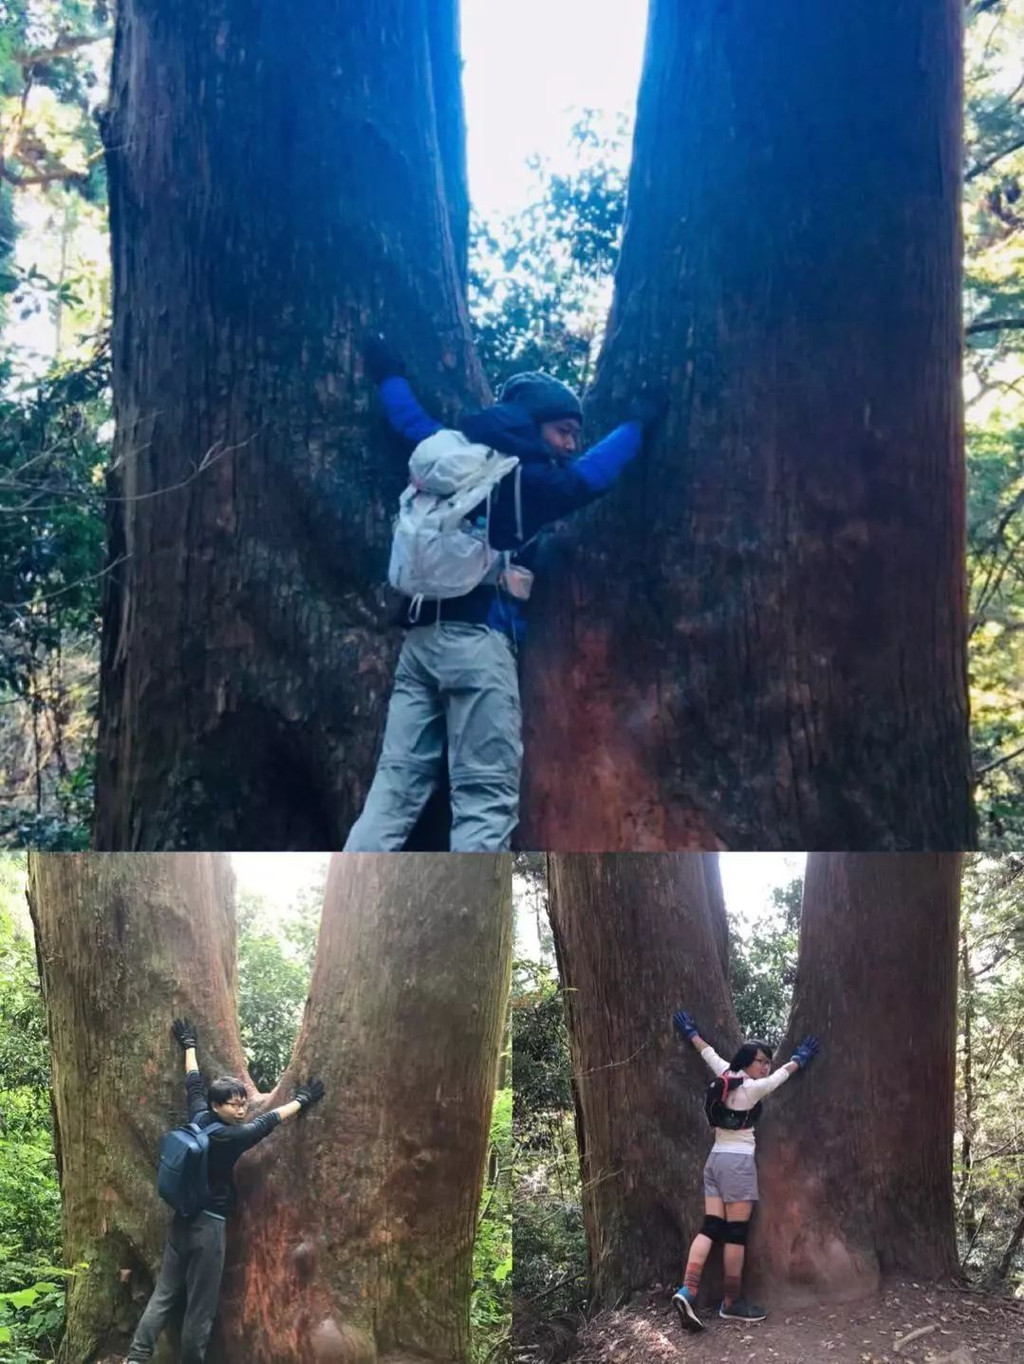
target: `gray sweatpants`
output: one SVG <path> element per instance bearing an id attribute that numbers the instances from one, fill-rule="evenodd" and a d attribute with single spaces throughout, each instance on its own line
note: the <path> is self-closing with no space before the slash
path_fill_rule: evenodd
<path id="1" fill-rule="evenodd" d="M 521 715 L 515 657 L 508 637 L 486 626 L 445 621 L 409 629 L 400 654 L 380 759 L 365 805 L 346 842 L 345 851 L 400 851 L 440 778 L 446 740 L 452 805 L 451 851 L 506 851 L 518 820 L 519 784 L 522 758 Z"/>
<path id="2" fill-rule="evenodd" d="M 202 1364 L 217 1308 L 225 1254 L 226 1226 L 224 1219 L 200 1212 L 193 1220 L 175 1215 L 168 1236 L 156 1285 L 137 1328 L 127 1355 L 127 1364 L 151 1359 L 159 1337 L 182 1295 L 186 1298 L 181 1337 L 180 1364 Z"/>

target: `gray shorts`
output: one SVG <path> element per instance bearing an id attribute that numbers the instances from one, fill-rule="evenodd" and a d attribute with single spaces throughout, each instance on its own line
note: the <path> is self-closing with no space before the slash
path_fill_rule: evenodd
<path id="1" fill-rule="evenodd" d="M 754 1152 L 719 1151 L 712 1149 L 704 1168 L 704 1196 L 721 1198 L 726 1203 L 757 1201 L 759 1196 Z"/>

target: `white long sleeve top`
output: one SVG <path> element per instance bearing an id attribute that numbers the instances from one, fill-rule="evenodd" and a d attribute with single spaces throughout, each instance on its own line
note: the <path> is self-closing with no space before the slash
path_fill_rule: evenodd
<path id="1" fill-rule="evenodd" d="M 752 1079 L 744 1075 L 743 1084 L 730 1091 L 725 1100 L 726 1107 L 731 1110 L 748 1111 L 787 1080 L 791 1074 L 785 1067 L 781 1067 L 773 1073 L 761 1079 Z M 752 1154 L 755 1148 L 755 1132 L 752 1127 L 735 1131 L 714 1128 L 714 1149 L 720 1151 L 733 1150 Z M 709 1044 L 699 1052 L 702 1058 L 716 1077 L 731 1072 L 728 1064 Z"/>

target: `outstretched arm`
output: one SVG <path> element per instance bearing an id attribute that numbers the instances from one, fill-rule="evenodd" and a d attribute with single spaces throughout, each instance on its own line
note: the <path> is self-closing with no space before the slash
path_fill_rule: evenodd
<path id="1" fill-rule="evenodd" d="M 406 377 L 404 362 L 381 335 L 371 333 L 364 341 L 363 352 L 367 373 L 375 385 L 389 423 L 395 431 L 415 444 L 442 429 L 442 424 L 428 414 L 417 399 Z"/>
<path id="2" fill-rule="evenodd" d="M 278 1117 L 281 1122 L 285 1123 L 321 1100 L 325 1091 L 323 1082 L 311 1076 L 308 1081 L 297 1089 L 295 1098 L 273 1111 Z"/>
<path id="3" fill-rule="evenodd" d="M 197 1052 L 197 1031 L 195 1025 L 187 1018 L 174 1020 L 172 1024 L 172 1032 L 183 1052 L 189 1118 L 193 1118 L 206 1107 L 205 1091 L 198 1065 Z"/>
<path id="4" fill-rule="evenodd" d="M 415 395 L 407 379 L 403 376 L 392 376 L 382 381 L 376 388 L 389 423 L 395 431 L 415 444 L 442 429 L 442 424 L 426 412 Z"/>

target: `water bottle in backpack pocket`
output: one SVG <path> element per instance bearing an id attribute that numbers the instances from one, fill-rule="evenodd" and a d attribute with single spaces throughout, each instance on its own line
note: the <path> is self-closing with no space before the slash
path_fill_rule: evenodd
<path id="1" fill-rule="evenodd" d="M 176 1212 L 185 1217 L 194 1217 L 207 1205 L 211 1195 L 208 1166 L 210 1137 L 225 1128 L 226 1124 L 214 1122 L 204 1127 L 192 1121 L 165 1133 L 161 1141 L 157 1182 L 158 1193 Z"/>

